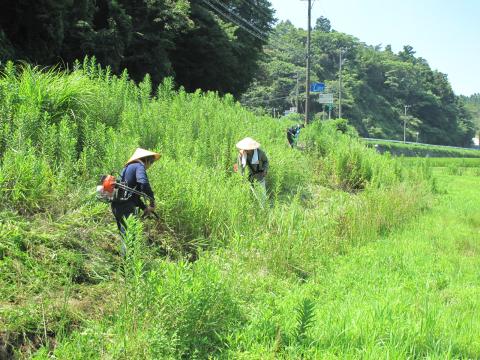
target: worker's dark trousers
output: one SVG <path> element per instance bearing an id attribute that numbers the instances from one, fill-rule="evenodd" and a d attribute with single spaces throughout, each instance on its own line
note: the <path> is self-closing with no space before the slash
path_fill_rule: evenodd
<path id="1" fill-rule="evenodd" d="M 289 143 L 290 146 L 293 147 L 295 146 L 295 140 L 293 136 L 294 135 L 287 134 L 287 139 Z"/>
<path id="2" fill-rule="evenodd" d="M 124 257 L 126 253 L 126 245 L 124 237 L 127 229 L 125 219 L 132 215 L 136 216 L 138 213 L 138 209 L 136 205 L 133 201 L 125 201 L 127 202 L 112 203 L 112 212 L 116 220 L 118 229 L 119 229 L 121 237 L 121 252 Z"/>

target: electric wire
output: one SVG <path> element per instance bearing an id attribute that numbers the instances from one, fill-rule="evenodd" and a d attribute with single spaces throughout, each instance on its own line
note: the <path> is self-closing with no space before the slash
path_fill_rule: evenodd
<path id="1" fill-rule="evenodd" d="M 211 11 L 213 11 L 217 15 L 219 15 L 227 19 L 249 33 L 253 36 L 257 38 L 262 41 L 267 42 L 267 38 L 262 35 L 264 34 L 259 34 L 246 27 L 239 22 L 239 21 L 234 18 L 233 18 L 228 14 L 224 12 L 208 0 L 203 0 L 203 2 L 207 4 L 211 9 L 207 9 Z"/>
<path id="2" fill-rule="evenodd" d="M 267 36 L 258 34 L 245 26 L 237 20 L 228 14 L 224 12 L 208 0 L 203 0 L 203 2 L 211 8 L 207 10 L 212 11 L 218 15 L 220 15 L 249 33 L 253 36 L 260 40 L 264 42 L 268 42 L 268 38 Z"/>
<path id="3" fill-rule="evenodd" d="M 218 0 L 212 0 L 216 3 L 221 6 L 227 11 L 234 16 L 245 23 L 247 25 L 251 27 L 251 29 L 252 29 L 262 36 L 268 37 L 269 36 L 255 25 L 240 15 L 230 9 L 226 5 L 222 3 Z"/>

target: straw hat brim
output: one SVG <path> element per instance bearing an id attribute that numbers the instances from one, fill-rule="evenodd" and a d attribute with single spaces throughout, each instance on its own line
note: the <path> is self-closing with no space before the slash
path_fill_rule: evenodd
<path id="1" fill-rule="evenodd" d="M 259 143 L 253 139 L 248 137 L 246 137 L 237 143 L 236 146 L 239 150 L 254 150 L 259 148 L 260 147 L 260 143 Z"/>
<path id="2" fill-rule="evenodd" d="M 127 161 L 126 165 L 127 165 L 138 160 L 140 160 L 147 157 L 153 156 L 155 161 L 159 159 L 160 159 L 161 155 L 157 153 L 147 150 L 141 148 L 137 148 L 134 153 L 128 161 Z"/>

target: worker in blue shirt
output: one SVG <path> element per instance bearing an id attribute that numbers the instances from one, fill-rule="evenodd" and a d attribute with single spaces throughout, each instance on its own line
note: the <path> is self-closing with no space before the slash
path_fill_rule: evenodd
<path id="1" fill-rule="evenodd" d="M 292 148 L 296 146 L 300 132 L 300 130 L 305 126 L 302 124 L 297 124 L 287 129 L 287 139 L 289 143 L 289 144 Z"/>
<path id="2" fill-rule="evenodd" d="M 123 189 L 122 200 L 112 202 L 111 206 L 113 214 L 116 220 L 118 228 L 122 235 L 126 232 L 125 219 L 132 215 L 138 214 L 138 209 L 142 209 L 144 217 L 154 213 L 155 207 L 155 199 L 154 194 L 149 182 L 146 171 L 154 162 L 160 158 L 160 154 L 143 149 L 137 148 L 135 152 L 127 162 L 121 173 L 121 181 L 129 188 L 133 189 L 146 195 L 149 200 L 148 206 L 143 202 L 140 195 Z"/>

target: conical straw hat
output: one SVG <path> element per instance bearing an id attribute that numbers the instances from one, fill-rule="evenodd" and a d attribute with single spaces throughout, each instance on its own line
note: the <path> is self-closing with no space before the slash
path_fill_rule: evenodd
<path id="1" fill-rule="evenodd" d="M 236 146 L 239 150 L 252 150 L 257 149 L 260 147 L 260 143 L 249 137 L 246 137 L 237 143 Z"/>
<path id="2" fill-rule="evenodd" d="M 127 165 L 137 160 L 139 160 L 146 157 L 153 156 L 154 156 L 154 159 L 157 160 L 159 159 L 161 155 L 157 153 L 140 148 L 137 148 L 134 153 L 131 157 L 127 162 L 126 165 Z"/>

